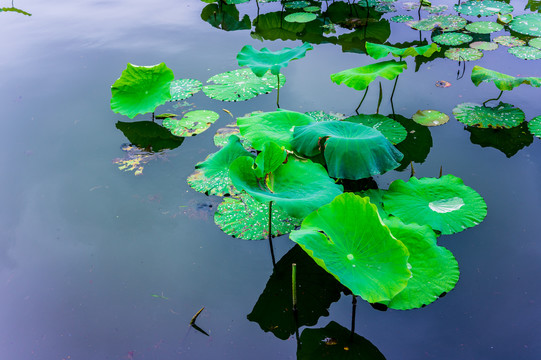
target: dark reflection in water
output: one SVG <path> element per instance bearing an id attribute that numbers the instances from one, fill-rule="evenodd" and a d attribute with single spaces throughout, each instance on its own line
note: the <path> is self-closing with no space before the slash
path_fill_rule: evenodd
<path id="1" fill-rule="evenodd" d="M 480 145 L 482 147 L 491 147 L 499 150 L 509 158 L 515 155 L 520 150 L 528 146 L 533 143 L 534 137 L 529 131 L 526 121 L 520 124 L 522 125 L 507 129 L 480 128 L 468 126 L 464 129 L 470 133 L 470 141 L 474 144 Z"/>

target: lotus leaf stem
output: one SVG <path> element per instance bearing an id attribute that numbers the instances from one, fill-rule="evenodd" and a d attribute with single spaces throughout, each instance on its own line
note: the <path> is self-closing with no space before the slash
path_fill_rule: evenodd
<path id="1" fill-rule="evenodd" d="M 379 83 L 379 92 L 377 108 L 376 114 L 379 114 L 379 111 L 382 99 L 382 89 L 381 80 Z"/>
<path id="2" fill-rule="evenodd" d="M 442 176 L 442 169 L 443 171 L 442 164 L 440 167 L 439 178 L 443 177 Z"/>
<path id="3" fill-rule="evenodd" d="M 366 97 L 369 87 L 368 85 L 367 87 L 364 94 L 362 99 L 358 106 L 355 110 L 355 111 L 358 115 L 358 110 L 364 101 Z"/>
<path id="4" fill-rule="evenodd" d="M 279 101 L 279 97 L 280 81 L 280 76 L 279 78 L 280 73 L 278 73 L 277 76 L 277 100 L 276 105 L 277 103 L 277 108 L 280 108 Z"/>
<path id="5" fill-rule="evenodd" d="M 273 266 L 273 268 L 275 267 L 276 263 L 275 258 L 272 241 L 272 233 L 271 235 L 272 227 L 272 201 L 270 201 L 269 203 L 269 207 L 268 226 L 268 238 L 270 249 Z"/>
<path id="6" fill-rule="evenodd" d="M 400 75 L 397 75 L 392 91 L 390 98 L 391 103 L 393 102 L 393 98 L 397 84 L 397 83 L 399 76 Z M 401 58 L 400 59 L 401 61 Z"/>
<path id="7" fill-rule="evenodd" d="M 352 314 L 351 329 L 350 340 L 353 341 L 353 339 L 355 331 L 355 324 L 356 310 L 357 300 L 355 295 L 353 293 L 352 295 L 353 299 L 352 300 Z"/>
<path id="8" fill-rule="evenodd" d="M 486 107 L 486 103 L 490 101 L 495 101 L 500 99 L 504 91 L 502 89 L 498 97 L 497 98 L 489 99 L 482 103 L 483 107 Z"/>
<path id="9" fill-rule="evenodd" d="M 413 165 L 413 161 L 410 161 L 411 171 L 410 176 L 411 177 L 409 178 L 414 177 L 415 173 L 414 167 Z"/>

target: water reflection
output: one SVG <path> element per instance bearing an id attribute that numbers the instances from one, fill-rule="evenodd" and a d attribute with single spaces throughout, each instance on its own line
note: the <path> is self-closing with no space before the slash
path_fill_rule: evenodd
<path id="1" fill-rule="evenodd" d="M 534 138 L 532 134 L 529 132 L 527 122 L 522 122 L 520 125 L 512 128 L 506 129 L 479 128 L 470 126 L 465 127 L 466 131 L 470 132 L 470 141 L 474 144 L 480 145 L 482 147 L 491 147 L 499 150 L 509 158 L 515 155 L 520 150 L 532 144 Z"/>

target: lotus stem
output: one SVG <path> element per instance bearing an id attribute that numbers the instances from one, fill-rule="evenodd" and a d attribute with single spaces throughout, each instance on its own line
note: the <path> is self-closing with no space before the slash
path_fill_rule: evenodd
<path id="1" fill-rule="evenodd" d="M 442 176 L 442 164 L 440 167 L 439 178 L 443 177 Z"/>
<path id="2" fill-rule="evenodd" d="M 481 104 L 485 107 L 486 107 L 486 103 L 490 101 L 495 101 L 500 99 L 504 91 L 502 89 L 498 97 L 497 98 L 489 99 L 482 103 L 484 104 Z"/>
<path id="3" fill-rule="evenodd" d="M 390 98 L 391 103 L 393 102 L 393 98 L 397 84 L 399 76 L 400 75 L 397 75 L 392 91 Z M 400 60 L 402 59 L 401 57 Z"/>
<path id="4" fill-rule="evenodd" d="M 351 328 L 350 341 L 353 341 L 353 339 L 355 331 L 355 322 L 356 310 L 357 300 L 355 295 L 353 294 L 352 293 L 353 298 L 352 303 L 352 317 Z"/>
<path id="5" fill-rule="evenodd" d="M 377 108 L 376 114 L 379 114 L 379 111 L 382 99 L 382 89 L 381 80 L 379 83 L 379 92 Z"/>
<path id="6" fill-rule="evenodd" d="M 273 266 L 273 269 L 276 265 L 275 258 L 272 241 L 272 201 L 270 201 L 269 203 L 269 207 L 268 226 L 268 238 L 270 249 Z"/>
<path id="7" fill-rule="evenodd" d="M 277 76 L 277 100 L 276 105 L 277 103 L 277 108 L 280 108 L 279 101 L 280 78 L 279 75 L 281 73 L 278 73 Z"/>
<path id="8" fill-rule="evenodd" d="M 415 174 L 414 166 L 413 165 L 413 161 L 411 161 L 410 164 L 411 167 L 410 178 L 414 176 Z"/>
<path id="9" fill-rule="evenodd" d="M 155 112 L 153 112 L 152 115 L 152 122 L 155 122 Z"/>
<path id="10" fill-rule="evenodd" d="M 358 110 L 364 101 L 366 97 L 369 87 L 368 85 L 361 101 L 358 106 L 355 110 L 355 111 L 358 115 Z"/>

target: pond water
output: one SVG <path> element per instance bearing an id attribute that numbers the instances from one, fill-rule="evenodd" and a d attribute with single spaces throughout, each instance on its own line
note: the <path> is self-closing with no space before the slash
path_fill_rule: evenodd
<path id="1" fill-rule="evenodd" d="M 213 75 L 238 68 L 236 54 L 246 44 L 273 50 L 301 45 L 300 39 L 273 40 L 252 30 L 224 31 L 201 19 L 206 4 L 198 0 L 170 1 L 56 1 L 16 0 L 15 6 L 33 15 L 0 11 L 2 52 L 0 58 L 3 128 L 1 133 L 0 282 L 0 359 L 297 359 L 297 342 L 294 335 L 283 341 L 249 318 L 273 271 L 267 241 L 243 241 L 226 235 L 213 222 L 213 213 L 222 199 L 193 191 L 185 182 L 197 163 L 218 149 L 212 144 L 215 131 L 234 120 L 223 109 L 238 117 L 255 110 L 272 111 L 276 105 L 275 92 L 238 103 L 219 102 L 199 93 L 184 101 L 163 105 L 157 112 L 206 109 L 218 112 L 221 118 L 206 132 L 186 140 L 146 164 L 141 175 L 119 169 L 113 161 L 126 155 L 121 146 L 129 142 L 117 123 L 150 120 L 150 113 L 131 120 L 110 110 L 111 86 L 128 64 L 149 65 L 165 62 L 178 78 L 193 78 L 204 82 Z M 460 280 L 453 291 L 423 309 L 378 311 L 359 298 L 356 313 L 356 333 L 368 340 L 388 359 L 541 359 L 541 289 L 539 282 L 541 247 L 541 140 L 525 133 L 504 133 L 497 138 L 467 129 L 450 114 L 456 105 L 465 102 L 480 103 L 499 94 L 490 82 L 475 87 L 469 78 L 474 64 L 515 76 L 541 76 L 540 60 L 526 61 L 509 54 L 502 45 L 475 62 L 459 63 L 441 56 L 421 65 L 418 72 L 411 57 L 397 85 L 393 103 L 395 112 L 409 119 L 418 109 L 436 109 L 452 116 L 447 124 L 430 129 L 433 144 L 425 160 L 413 164 L 418 177 L 454 174 L 484 197 L 489 213 L 480 225 L 437 241 L 454 253 L 460 267 Z M 314 49 L 282 70 L 288 81 L 280 92 L 280 107 L 300 112 L 320 110 L 353 115 L 362 93 L 330 82 L 329 74 L 374 62 L 363 51 L 363 40 L 339 41 L 321 40 L 352 32 L 336 25 L 336 33 L 320 34 L 306 30 L 303 39 L 314 42 Z M 504 94 L 502 100 L 523 109 L 527 121 L 541 114 L 541 89 L 523 85 Z M 332 321 L 348 329 L 351 321 L 351 296 L 342 295 L 316 323 L 300 329 L 324 327 Z M 391 33 L 378 40 L 392 44 L 430 39 L 430 31 L 417 32 L 404 24 L 390 23 Z M 385 190 L 394 179 L 409 179 L 410 169 L 389 172 L 374 179 Z M 274 252 L 279 260 L 294 247 L 287 235 L 274 239 Z M 389 97 L 393 81 L 383 80 L 382 114 L 393 113 Z M 372 114 L 377 108 L 378 92 L 374 85 L 360 110 Z M 255 1 L 238 5 L 241 20 L 245 14 L 252 20 L 258 15 Z M 539 5 L 537 1 L 513 1 L 515 16 Z M 395 3 L 400 12 L 381 15 L 382 20 L 398 14 L 417 16 L 417 11 L 402 10 L 402 2 Z M 210 336 L 188 327 L 193 315 L 204 306 L 196 324 Z M 279 4 L 261 4 L 260 14 L 279 11 Z M 434 85 L 442 80 L 452 84 L 444 89 Z M 485 40 L 508 31 L 483 36 Z M 261 311 L 272 317 L 272 308 Z M 375 30 L 374 41 L 382 34 Z"/>

